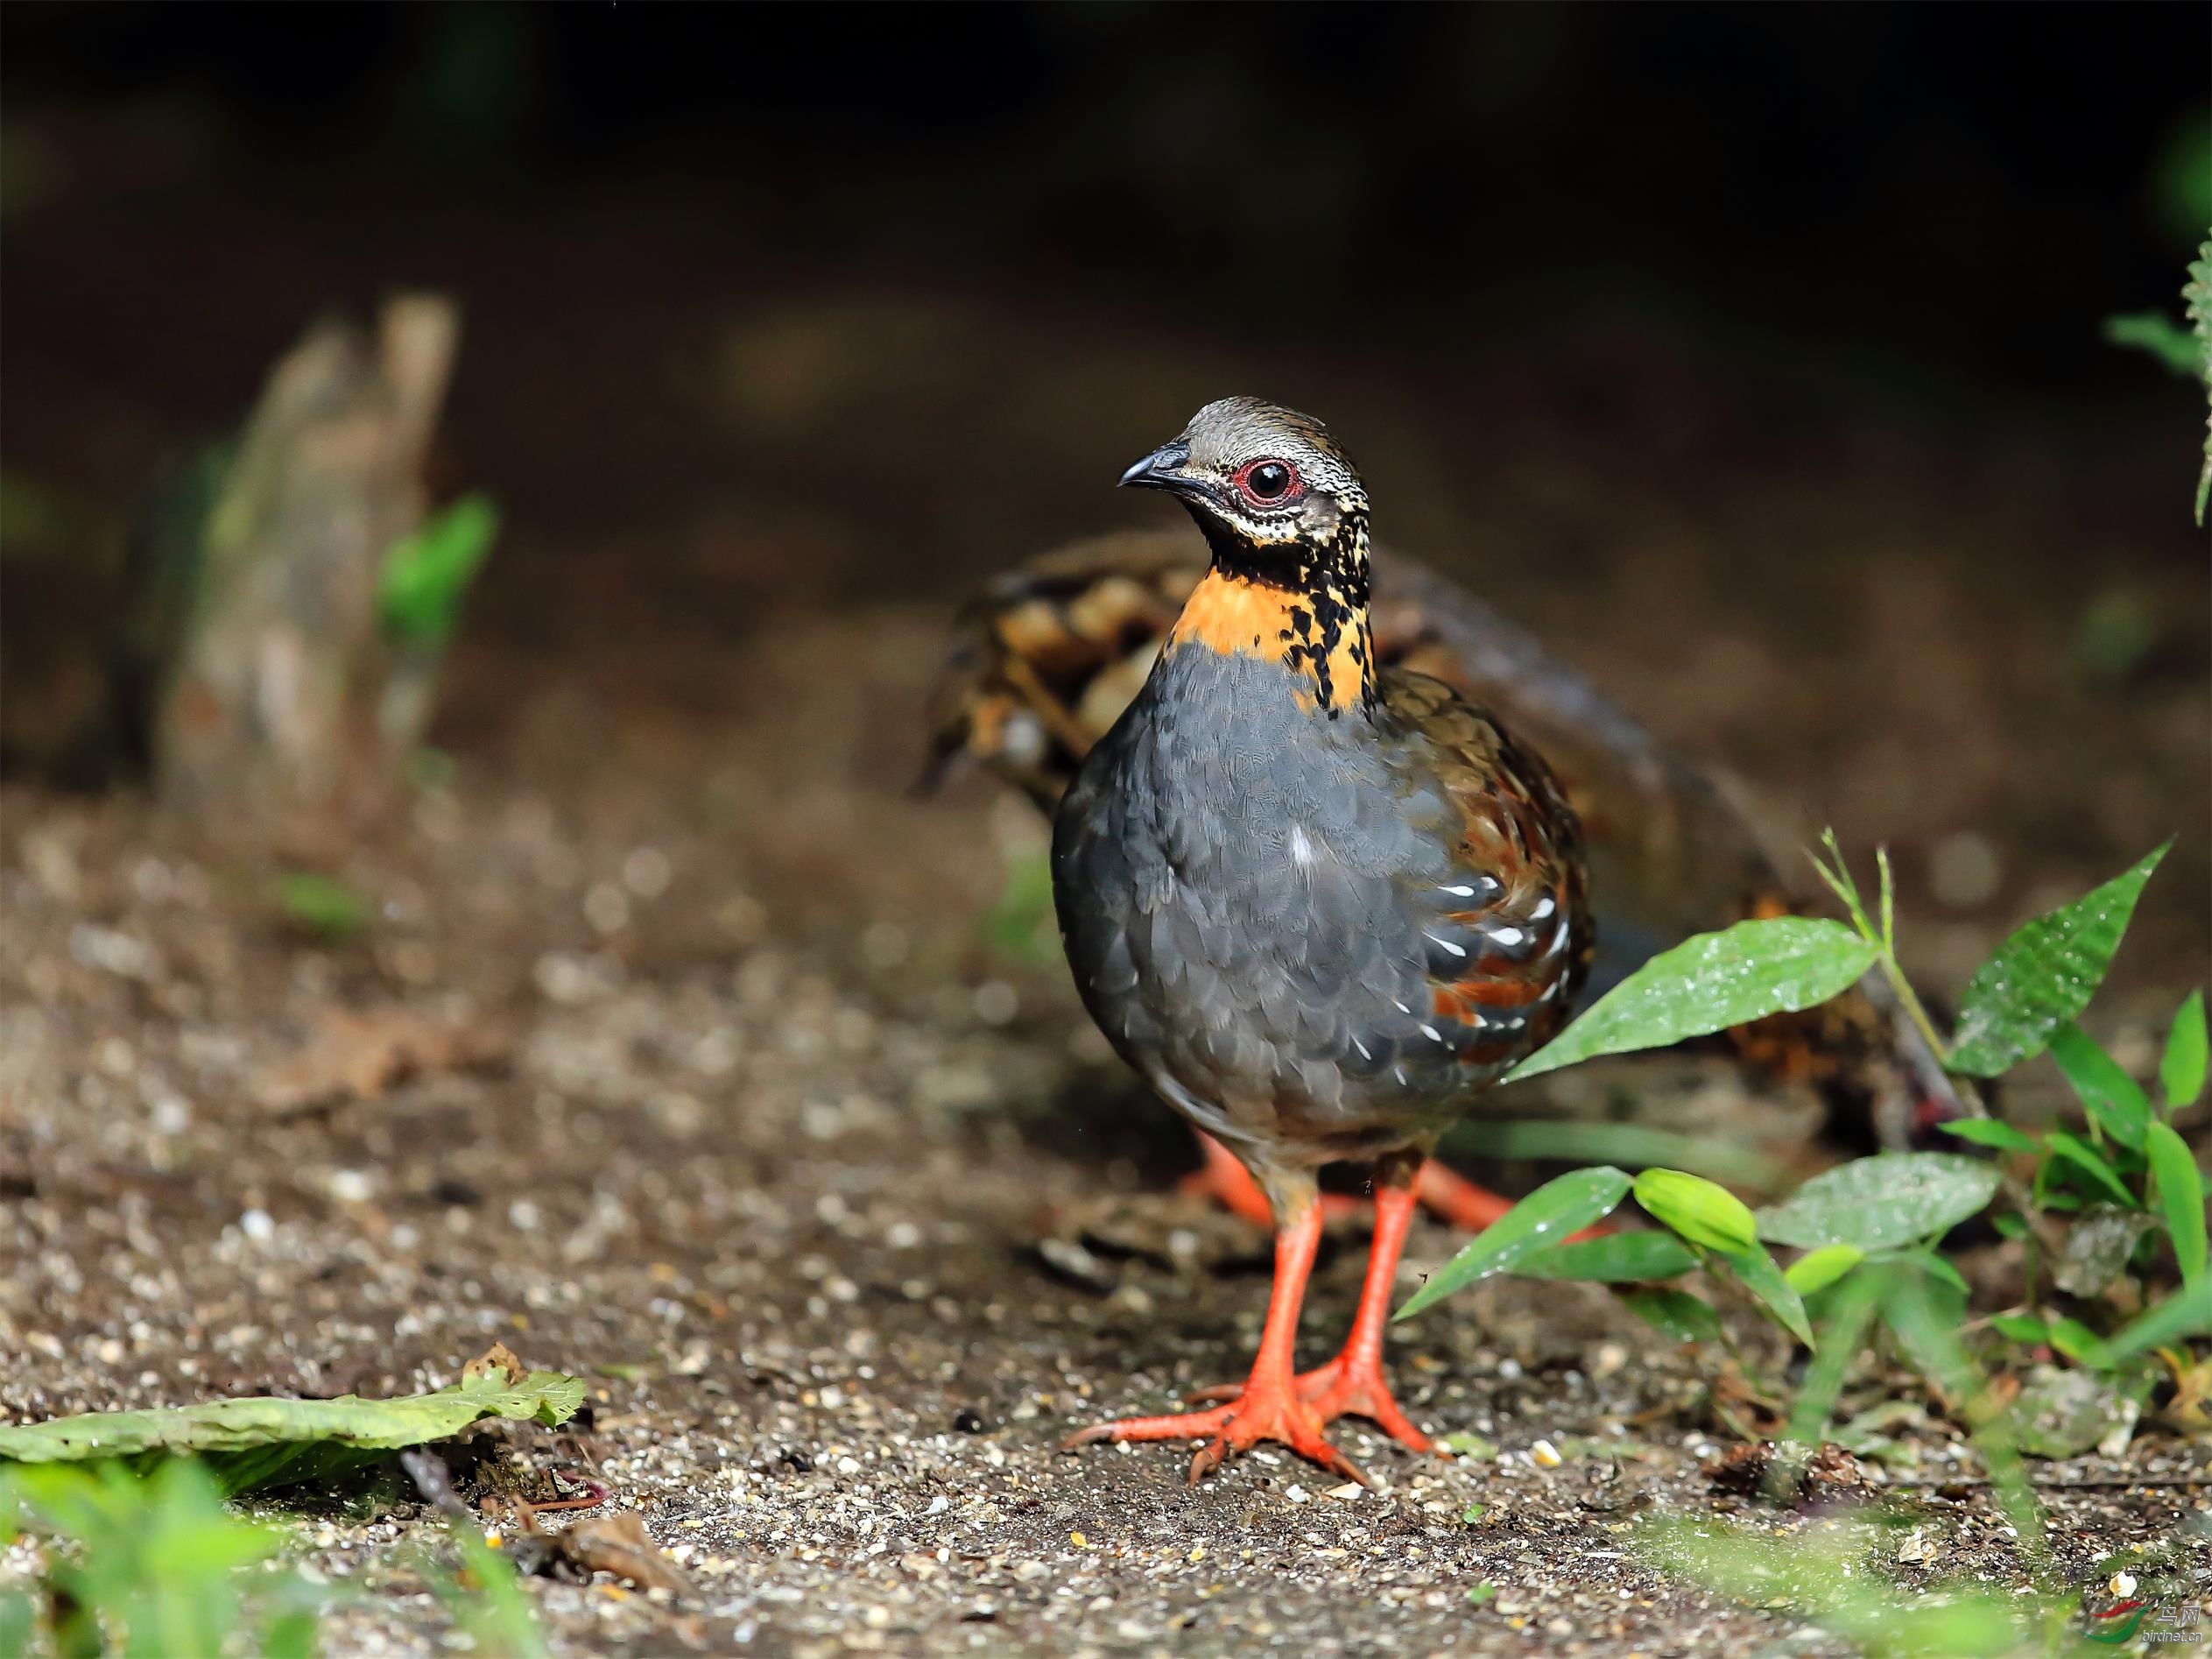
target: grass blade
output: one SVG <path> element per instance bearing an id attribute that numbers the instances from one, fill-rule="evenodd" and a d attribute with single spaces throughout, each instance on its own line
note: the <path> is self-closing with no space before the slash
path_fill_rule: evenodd
<path id="1" fill-rule="evenodd" d="M 2068 1132 L 2054 1129 L 2046 1133 L 2045 1144 L 2049 1150 L 2095 1178 L 2122 1207 L 2136 1208 L 2137 1201 L 2110 1165 L 2095 1150 Z"/>
<path id="2" fill-rule="evenodd" d="M 2150 1124 L 2145 1147 L 2171 1243 L 2187 1287 L 2201 1287 L 2206 1283 L 2208 1250 L 2205 1191 L 2201 1174 L 2187 1146 L 2169 1124 L 2160 1121 Z"/>

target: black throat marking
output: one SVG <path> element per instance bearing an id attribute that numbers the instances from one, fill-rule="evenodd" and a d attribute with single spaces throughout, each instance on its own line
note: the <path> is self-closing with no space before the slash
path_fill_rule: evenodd
<path id="1" fill-rule="evenodd" d="M 1365 512 L 1346 512 L 1328 536 L 1257 546 L 1238 537 L 1231 528 L 1196 503 L 1187 504 L 1210 548 L 1213 568 L 1222 575 L 1293 596 L 1286 606 L 1287 625 L 1282 632 L 1284 665 L 1314 679 L 1321 708 L 1334 720 L 1352 705 L 1371 711 L 1377 696 L 1370 618 L 1370 576 Z"/>

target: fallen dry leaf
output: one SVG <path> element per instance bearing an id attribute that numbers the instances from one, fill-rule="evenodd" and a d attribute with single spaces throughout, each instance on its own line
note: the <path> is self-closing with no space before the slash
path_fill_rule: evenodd
<path id="1" fill-rule="evenodd" d="M 404 1007 L 390 1006 L 357 1013 L 335 1007 L 320 1015 L 314 1034 L 299 1053 L 263 1072 L 253 1090 L 259 1105 L 271 1112 L 288 1113 L 351 1098 L 372 1099 L 416 1075 L 486 1065 L 504 1058 L 505 1046 L 497 1035 L 480 1027 L 443 1022 Z"/>
<path id="2" fill-rule="evenodd" d="M 532 1560 L 530 1570 L 556 1577 L 582 1576 L 601 1572 L 627 1580 L 643 1589 L 661 1588 L 679 1596 L 692 1593 L 692 1582 L 650 1537 L 638 1512 L 626 1511 L 587 1521 L 563 1532 L 536 1534 L 534 1540 L 545 1552 L 544 1561 Z"/>
<path id="3" fill-rule="evenodd" d="M 496 1341 L 486 1352 L 464 1365 L 463 1380 L 472 1381 L 478 1377 L 492 1372 L 500 1373 L 511 1387 L 519 1387 L 528 1374 L 528 1367 L 503 1343 Z"/>

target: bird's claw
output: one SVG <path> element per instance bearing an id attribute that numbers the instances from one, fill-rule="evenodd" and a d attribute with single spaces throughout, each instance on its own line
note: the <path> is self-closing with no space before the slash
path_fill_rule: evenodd
<path id="1" fill-rule="evenodd" d="M 1094 1425 L 1067 1437 L 1061 1444 L 1062 1451 L 1103 1441 L 1204 1440 L 1191 1463 L 1187 1484 L 1193 1485 L 1234 1454 L 1263 1442 L 1279 1443 L 1306 1459 L 1363 1486 L 1372 1485 L 1363 1472 L 1324 1437 L 1321 1416 L 1292 1387 L 1247 1385 L 1232 1390 L 1229 1402 L 1208 1410 L 1160 1416 L 1126 1419 Z"/>
<path id="2" fill-rule="evenodd" d="M 1323 1366 L 1297 1377 L 1294 1385 L 1299 1396 L 1325 1424 L 1348 1415 L 1367 1419 L 1391 1438 L 1414 1451 L 1450 1457 L 1408 1420 L 1395 1401 L 1377 1362 L 1363 1366 L 1348 1362 L 1342 1354 Z M 1231 1384 L 1197 1389 L 1183 1396 L 1192 1405 L 1234 1399 L 1243 1392 L 1243 1386 Z"/>

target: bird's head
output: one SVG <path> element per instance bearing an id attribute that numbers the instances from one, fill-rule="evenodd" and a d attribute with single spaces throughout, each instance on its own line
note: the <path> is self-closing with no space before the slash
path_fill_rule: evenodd
<path id="1" fill-rule="evenodd" d="M 1254 398 L 1232 398 L 1209 404 L 1194 415 L 1181 435 L 1126 469 L 1121 484 L 1166 491 L 1184 502 L 1211 548 L 1213 570 L 1193 594 L 1166 644 L 1168 653 L 1190 642 L 1228 654 L 1271 656 L 1313 683 L 1312 702 L 1335 717 L 1353 707 L 1371 707 L 1377 693 L 1370 625 L 1367 499 L 1356 472 L 1321 421 Z"/>
<path id="2" fill-rule="evenodd" d="M 1122 473 L 1121 485 L 1162 490 L 1181 499 L 1208 539 L 1218 568 L 1278 586 L 1303 587 L 1324 568 L 1365 562 L 1366 497 L 1356 471 L 1321 422 L 1300 413 L 1252 397 L 1220 399 L 1198 411 L 1180 437 L 1140 459 Z"/>

